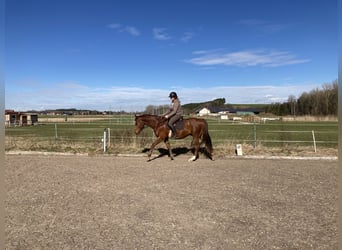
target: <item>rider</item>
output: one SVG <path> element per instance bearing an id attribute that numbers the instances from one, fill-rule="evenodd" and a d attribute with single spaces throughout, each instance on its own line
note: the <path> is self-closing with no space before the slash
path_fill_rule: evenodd
<path id="1" fill-rule="evenodd" d="M 174 136 L 172 137 L 177 138 L 175 129 L 173 125 L 176 121 L 180 119 L 183 113 L 183 111 L 179 100 L 176 92 L 170 92 L 169 97 L 171 100 L 171 105 L 170 110 L 163 114 L 162 116 L 169 120 L 167 124 L 170 129 L 171 129 L 169 133 L 169 137 Z"/>

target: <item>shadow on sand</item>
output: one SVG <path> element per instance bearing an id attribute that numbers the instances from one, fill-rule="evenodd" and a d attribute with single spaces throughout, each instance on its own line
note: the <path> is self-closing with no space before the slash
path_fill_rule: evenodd
<path id="1" fill-rule="evenodd" d="M 193 154 L 194 153 L 194 149 L 192 148 L 182 147 L 178 147 L 176 148 L 172 148 L 171 150 L 174 157 L 176 157 L 180 155 L 184 155 L 190 152 Z M 149 160 L 150 161 L 166 156 L 169 156 L 168 150 L 164 148 L 157 148 L 159 149 L 155 149 L 154 152 L 158 151 L 159 153 L 160 154 L 154 157 Z M 205 155 L 206 157 L 206 158 L 210 159 L 209 155 L 205 148 L 200 148 L 200 153 Z M 150 148 L 145 148 L 141 151 L 144 153 L 148 153 L 149 149 Z"/>

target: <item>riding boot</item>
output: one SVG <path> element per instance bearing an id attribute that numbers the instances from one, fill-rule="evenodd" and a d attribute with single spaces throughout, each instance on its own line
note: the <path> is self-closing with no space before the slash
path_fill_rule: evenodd
<path id="1" fill-rule="evenodd" d="M 174 127 L 171 129 L 172 133 L 172 138 L 177 139 L 178 139 L 176 132 L 176 129 Z"/>

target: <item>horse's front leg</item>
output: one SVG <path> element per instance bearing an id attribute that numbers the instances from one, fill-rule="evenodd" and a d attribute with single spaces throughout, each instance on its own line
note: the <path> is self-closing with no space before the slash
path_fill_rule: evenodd
<path id="1" fill-rule="evenodd" d="M 170 155 L 171 160 L 173 160 L 173 156 L 171 148 L 170 143 L 167 137 L 164 141 L 169 152 L 169 157 Z"/>
<path id="2" fill-rule="evenodd" d="M 162 138 L 158 137 L 152 144 L 148 153 L 148 156 L 149 160 L 150 160 L 152 153 L 156 145 L 158 145 L 162 140 Z"/>

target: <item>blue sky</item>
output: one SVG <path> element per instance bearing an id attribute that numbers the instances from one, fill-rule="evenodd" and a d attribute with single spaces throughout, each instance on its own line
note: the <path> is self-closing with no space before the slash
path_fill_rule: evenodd
<path id="1" fill-rule="evenodd" d="M 6 5 L 6 45 L 5 108 L 18 110 L 70 108 L 109 110 L 143 111 L 147 105 L 158 105 L 169 104 L 168 92 L 176 90 L 182 103 L 202 102 L 218 98 L 225 98 L 227 103 L 270 103 L 286 101 L 289 95 L 298 96 L 337 79 L 338 44 L 337 39 L 337 0 L 290 0 L 286 1 L 254 0 L 225 1 L 221 0 L 72 0 L 49 1 L 45 0 L 7 0 Z"/>

